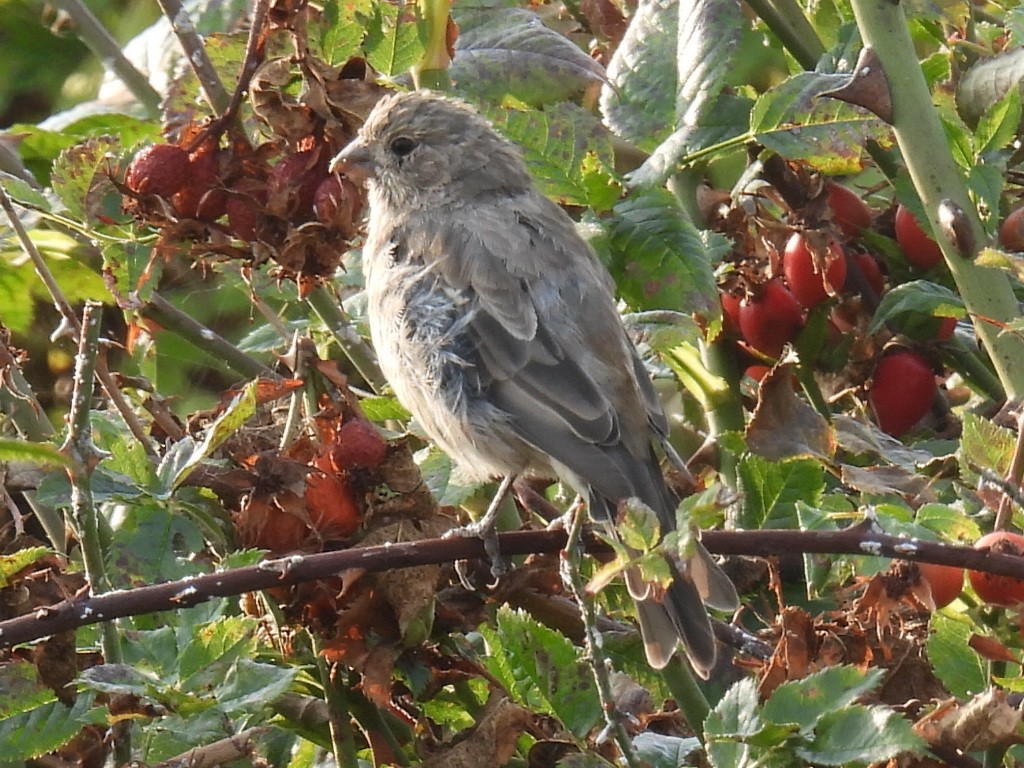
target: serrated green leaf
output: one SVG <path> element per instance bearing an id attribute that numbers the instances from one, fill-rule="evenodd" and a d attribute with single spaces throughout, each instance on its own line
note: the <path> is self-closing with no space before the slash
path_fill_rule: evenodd
<path id="1" fill-rule="evenodd" d="M 259 709 L 268 705 L 288 691 L 299 670 L 295 667 L 281 667 L 240 658 L 231 666 L 221 685 L 216 686 L 213 691 L 213 697 L 221 711 L 231 713 Z"/>
<path id="2" fill-rule="evenodd" d="M 715 0 L 684 0 L 678 3 L 675 48 L 675 72 L 676 84 L 672 133 L 656 146 L 641 168 L 630 177 L 634 185 L 660 184 L 672 171 L 681 158 L 719 142 L 742 135 L 746 131 L 749 107 L 744 100 L 719 97 L 732 70 L 734 53 L 747 24 L 737 4 Z"/>
<path id="3" fill-rule="evenodd" d="M 160 681 L 157 676 L 149 672 L 137 669 L 127 664 L 100 664 L 83 671 L 80 678 L 84 685 L 90 689 L 98 692 L 112 694 L 130 694 L 142 697 L 150 697 L 154 689 L 160 685 Z"/>
<path id="4" fill-rule="evenodd" d="M 579 738 L 583 738 L 601 717 L 601 709 L 592 673 L 588 664 L 580 658 L 580 652 L 561 633 L 540 624 L 524 612 L 502 607 L 498 612 L 496 627 L 481 626 L 480 630 L 489 645 L 489 653 L 482 661 L 492 674 L 498 678 L 517 702 L 535 711 L 545 712 L 559 719 L 565 727 Z"/>
<path id="5" fill-rule="evenodd" d="M 327 0 L 324 4 L 323 24 L 313 30 L 310 40 L 319 44 L 319 52 L 327 63 L 335 66 L 344 64 L 347 60 L 358 53 L 366 29 L 356 18 L 357 9 L 365 13 L 369 8 L 358 8 L 356 3 L 337 0 Z"/>
<path id="6" fill-rule="evenodd" d="M 604 81 L 603 67 L 573 42 L 558 32 L 544 25 L 537 13 L 524 8 L 461 8 L 457 2 L 451 10 L 460 30 L 455 49 L 455 55 L 448 72 L 456 91 L 484 101 L 499 102 L 507 96 L 531 106 L 556 103 L 568 100 L 592 83 Z"/>
<path id="7" fill-rule="evenodd" d="M 975 144 L 977 148 L 977 160 L 988 153 L 1005 149 L 1012 141 L 1016 135 L 1021 121 L 1021 94 L 1019 89 L 1009 89 L 1004 97 L 987 109 L 978 124 L 975 134 Z"/>
<path id="8" fill-rule="evenodd" d="M 639 309 L 667 309 L 708 316 L 720 311 L 718 293 L 706 242 L 681 210 L 672 194 L 665 189 L 651 189 L 637 190 L 614 207 L 614 215 L 608 223 L 611 269 L 623 298 L 633 307 Z"/>
<path id="9" fill-rule="evenodd" d="M 200 572 L 200 563 L 194 561 L 194 553 L 201 550 L 205 544 L 202 532 L 191 518 L 181 513 L 176 503 L 157 502 L 143 496 L 129 503 L 113 506 L 112 511 L 117 515 L 110 522 L 114 532 L 107 550 L 109 571 L 115 578 L 118 586 L 126 586 L 138 582 L 154 582 L 184 578 Z"/>
<path id="10" fill-rule="evenodd" d="M 94 703 L 94 696 L 81 693 L 70 708 L 57 701 L 51 702 L 14 716 L 0 720 L 0 753 L 5 761 L 20 762 L 39 757 L 62 746 L 78 733 L 84 724 L 89 723 L 88 714 Z"/>
<path id="11" fill-rule="evenodd" d="M 651 731 L 644 731 L 636 736 L 633 741 L 634 748 L 641 761 L 652 768 L 676 768 L 690 764 L 688 758 L 702 748 L 700 740 L 694 737 L 681 737 L 655 733 Z"/>
<path id="12" fill-rule="evenodd" d="M 0 185 L 13 202 L 43 211 L 49 211 L 51 207 L 50 202 L 45 195 L 23 179 L 4 172 L 0 172 Z M 7 222 L 6 215 L 0 211 L 0 222 Z"/>
<path id="13" fill-rule="evenodd" d="M 867 157 L 865 147 L 871 141 L 884 148 L 894 144 L 893 130 L 880 119 L 862 108 L 822 96 L 825 92 L 847 83 L 848 76 L 804 72 L 794 76 L 763 94 L 758 100 L 751 113 L 751 129 L 755 139 L 789 160 L 803 160 L 828 175 L 856 173 L 862 170 Z"/>
<path id="14" fill-rule="evenodd" d="M 393 4 L 384 2 L 374 4 L 374 16 L 367 26 L 363 46 L 368 63 L 384 75 L 393 76 L 407 72 L 421 59 L 425 50 L 426 28 L 418 17 L 415 4 L 405 2 Z"/>
<path id="15" fill-rule="evenodd" d="M 745 528 L 797 528 L 796 502 L 802 501 L 814 507 L 824 487 L 824 470 L 820 462 L 809 459 L 800 459 L 781 461 L 771 461 L 749 453 L 743 457 L 737 467 L 738 487 L 743 499 L 740 524 Z"/>
<path id="16" fill-rule="evenodd" d="M 704 724 L 705 741 L 708 759 L 714 768 L 738 768 L 749 764 L 749 748 L 744 742 L 762 730 L 765 724 L 760 716 L 756 683 L 752 678 L 745 678 L 732 686 L 725 694 L 707 717 Z"/>
<path id="17" fill-rule="evenodd" d="M 636 551 L 642 552 L 651 550 L 657 544 L 661 537 L 660 527 L 656 513 L 648 506 L 638 499 L 631 499 L 624 502 L 622 519 L 618 526 L 618 530 L 623 544 Z"/>
<path id="18" fill-rule="evenodd" d="M 1013 459 L 1015 440 L 1012 431 L 999 426 L 988 420 L 969 412 L 964 412 L 960 454 L 961 472 L 968 477 L 972 477 L 980 467 L 989 470 L 996 476 L 1007 476 Z"/>
<path id="19" fill-rule="evenodd" d="M 878 685 L 884 674 L 881 669 L 862 670 L 852 666 L 839 666 L 825 669 L 801 679 L 782 683 L 762 708 L 762 717 L 776 724 L 794 724 L 806 730 L 811 729 L 823 714 L 846 707 L 860 697 L 868 693 Z"/>
<path id="20" fill-rule="evenodd" d="M 255 638 L 257 623 L 253 618 L 241 616 L 227 616 L 194 628 L 194 634 L 191 642 L 187 643 L 179 655 L 177 666 L 183 688 L 196 689 L 190 679 L 193 675 L 202 674 L 205 669 L 215 664 L 235 663 L 243 654 L 253 654 L 256 645 Z"/>
<path id="21" fill-rule="evenodd" d="M 73 463 L 55 446 L 48 443 L 35 443 L 18 439 L 0 438 L 0 462 L 12 462 L 17 461 L 47 467 L 69 467 Z"/>
<path id="22" fill-rule="evenodd" d="M 911 722 L 888 707 L 853 705 L 840 710 L 828 712 L 821 717 L 815 729 L 815 737 L 810 745 L 796 748 L 799 756 L 816 765 L 835 766 L 854 766 L 885 761 L 902 753 L 921 753 L 927 744 L 915 733 Z"/>
<path id="23" fill-rule="evenodd" d="M 574 104 L 566 103 L 548 108 L 542 112 L 537 110 L 483 109 L 496 128 L 522 148 L 525 162 L 544 194 L 562 204 L 591 205 L 594 184 L 601 184 L 595 175 L 614 165 L 614 154 L 610 136 L 597 119 Z M 600 192 L 606 202 L 618 198 L 619 188 L 608 172 L 604 171 L 604 190 Z"/>
<path id="24" fill-rule="evenodd" d="M 924 280 L 915 280 L 897 286 L 884 294 L 866 333 L 873 334 L 882 329 L 886 323 L 892 322 L 901 330 L 910 335 L 914 335 L 914 324 L 924 318 L 950 317 L 961 318 L 966 317 L 967 313 L 962 300 L 959 296 L 943 286 Z M 922 329 L 922 336 L 927 329 Z"/>
<path id="25" fill-rule="evenodd" d="M 675 0 L 649 0 L 639 4 L 621 41 L 607 67 L 608 82 L 602 89 L 600 104 L 603 120 L 614 133 L 649 153 L 670 135 L 675 125 L 676 94 L 678 81 L 676 60 L 679 14 L 679 6 Z"/>
<path id="26" fill-rule="evenodd" d="M 73 217 L 84 220 L 90 217 L 100 188 L 111 183 L 104 173 L 109 170 L 121 147 L 120 140 L 111 136 L 102 136 L 89 139 L 82 143 L 68 148 L 61 153 L 54 164 L 51 179 L 54 191 Z"/>
<path id="27" fill-rule="evenodd" d="M 952 695 L 962 699 L 968 699 L 984 690 L 989 684 L 987 663 L 969 647 L 969 640 L 975 628 L 963 617 L 952 617 L 935 612 L 930 619 L 930 631 L 925 647 L 934 673 Z"/>

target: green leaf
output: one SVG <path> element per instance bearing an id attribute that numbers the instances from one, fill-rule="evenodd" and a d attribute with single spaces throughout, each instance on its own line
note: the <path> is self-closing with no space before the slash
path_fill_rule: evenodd
<path id="1" fill-rule="evenodd" d="M 989 683 L 987 665 L 981 657 L 970 648 L 969 641 L 974 629 L 971 623 L 964 616 L 953 617 L 940 613 L 934 613 L 930 620 L 930 633 L 926 643 L 927 656 L 937 677 L 951 694 L 962 699 L 967 699 L 985 689 Z"/>
<path id="2" fill-rule="evenodd" d="M 0 171 L 0 185 L 13 202 L 43 211 L 48 211 L 52 208 L 50 202 L 45 195 L 23 179 Z M 0 212 L 0 222 L 7 222 L 6 214 Z"/>
<path id="3" fill-rule="evenodd" d="M 989 153 L 1004 150 L 1014 139 L 1020 125 L 1022 112 L 1020 89 L 1010 89 L 1005 96 L 986 110 L 978 124 L 975 134 L 975 144 L 977 148 L 977 160 Z"/>
<path id="4" fill-rule="evenodd" d="M 23 462 L 44 467 L 70 467 L 72 463 L 57 447 L 49 443 L 36 443 L 20 439 L 0 438 L 0 462 Z"/>
<path id="5" fill-rule="evenodd" d="M 980 120 L 985 113 L 1004 98 L 1011 89 L 1019 90 L 1024 79 L 1024 48 L 1014 49 L 980 61 L 968 70 L 961 79 L 957 88 L 956 98 L 957 106 L 967 122 L 972 124 Z"/>
<path id="6" fill-rule="evenodd" d="M 252 655 L 256 648 L 255 634 L 258 624 L 255 619 L 242 616 L 229 616 L 195 627 L 192 640 L 182 649 L 178 659 L 178 674 L 184 682 L 183 687 L 195 687 L 188 680 L 194 675 L 203 673 L 206 668 L 216 663 L 234 663 L 244 654 Z"/>
<path id="7" fill-rule="evenodd" d="M 393 76 L 407 72 L 421 59 L 425 50 L 426 29 L 415 13 L 415 5 L 410 3 L 394 4 L 385 2 L 374 4 L 375 15 L 367 26 L 363 45 L 368 63 L 381 73 L 388 76 Z"/>
<path id="8" fill-rule="evenodd" d="M 83 671 L 80 678 L 88 688 L 97 692 L 112 694 L 129 694 L 145 698 L 151 698 L 154 690 L 160 686 L 160 679 L 152 673 L 138 669 L 126 664 L 101 664 Z"/>
<path id="9" fill-rule="evenodd" d="M 675 70 L 676 84 L 674 106 L 673 132 L 653 150 L 650 157 L 632 177 L 631 182 L 638 185 L 661 183 L 683 156 L 728 138 L 742 135 L 747 127 L 736 118 L 747 116 L 748 109 L 745 102 L 730 99 L 723 102 L 719 97 L 733 68 L 735 51 L 743 32 L 748 26 L 738 4 L 716 0 L 686 0 L 678 3 L 677 36 L 675 43 Z M 741 109 L 723 109 L 727 105 Z"/>
<path id="10" fill-rule="evenodd" d="M 633 739 L 633 747 L 641 761 L 652 768 L 677 768 L 691 764 L 689 757 L 701 749 L 701 741 L 694 737 L 686 737 L 672 736 L 644 730 Z"/>
<path id="11" fill-rule="evenodd" d="M 851 705 L 843 709 L 830 711 L 824 714 L 818 722 L 813 741 L 807 747 L 798 747 L 796 751 L 802 758 L 816 765 L 835 766 L 863 765 L 885 761 L 901 753 L 922 753 L 926 745 L 923 739 L 914 732 L 912 723 L 888 707 L 876 706 Z"/>
<path id="12" fill-rule="evenodd" d="M 39 757 L 64 745 L 81 730 L 82 726 L 90 722 L 88 714 L 94 703 L 93 695 L 80 694 L 72 707 L 68 707 L 56 700 L 17 715 L 0 720 L 0 742 L 3 760 L 10 762 L 20 762 Z"/>
<path id="13" fill-rule="evenodd" d="M 409 412 L 394 397 L 379 396 L 375 397 L 368 397 L 360 399 L 360 406 L 369 420 L 376 422 L 382 422 L 390 420 L 404 421 L 410 418 Z"/>
<path id="14" fill-rule="evenodd" d="M 232 435 L 255 413 L 257 388 L 261 382 L 252 381 L 226 406 L 224 410 L 206 430 L 201 442 L 190 436 L 186 436 L 173 445 L 163 457 L 157 471 L 163 494 L 168 494 L 181 483 L 196 466 L 207 458 L 228 438 Z"/>
<path id="15" fill-rule="evenodd" d="M 623 298 L 633 307 L 639 309 L 668 309 L 712 317 L 720 311 L 718 293 L 710 259 L 708 243 L 686 217 L 671 193 L 666 190 L 653 188 L 635 191 L 614 208 L 614 215 L 608 224 L 611 269 Z"/>
<path id="16" fill-rule="evenodd" d="M 771 461 L 748 453 L 740 459 L 737 469 L 739 491 L 743 500 L 740 525 L 744 528 L 797 528 L 796 502 L 803 501 L 814 507 L 824 487 L 824 470 L 820 462 L 809 459 L 797 459 L 781 461 Z"/>
<path id="17" fill-rule="evenodd" d="M 26 661 L 16 661 L 12 660 L 0 665 L 0 721 L 27 712 L 56 700 L 53 690 L 39 683 L 36 664 Z"/>
<path id="18" fill-rule="evenodd" d="M 988 420 L 966 411 L 963 416 L 960 453 L 961 471 L 968 478 L 973 477 L 979 469 L 987 469 L 997 476 L 1008 476 L 1014 453 L 1015 438 L 1011 430 L 999 426 Z"/>
<path id="19" fill-rule="evenodd" d="M 604 80 L 603 68 L 583 50 L 562 34 L 544 25 L 537 13 L 524 8 L 475 8 L 470 4 L 455 3 L 452 12 L 460 31 L 455 47 L 455 55 L 448 72 L 456 91 L 483 100 L 497 103 L 508 96 L 530 106 L 563 102 L 582 92 L 590 84 Z"/>
<path id="20" fill-rule="evenodd" d="M 623 544 L 636 551 L 643 552 L 651 550 L 659 541 L 661 537 L 660 527 L 656 513 L 648 506 L 638 499 L 629 499 L 623 503 L 624 513 L 618 526 L 618 530 Z"/>
<path id="21" fill-rule="evenodd" d="M 78 219 L 85 220 L 91 217 L 101 191 L 105 186 L 109 191 L 113 189 L 104 172 L 110 170 L 121 146 L 119 139 L 109 136 L 90 138 L 83 143 L 63 150 L 54 165 L 51 179 L 54 191 L 67 208 L 70 215 Z"/>
<path id="22" fill-rule="evenodd" d="M 752 678 L 745 678 L 732 686 L 725 694 L 705 720 L 704 729 L 708 759 L 715 768 L 737 768 L 751 764 L 748 759 L 749 748 L 744 742 L 763 730 L 765 725 L 760 716 L 756 683 Z"/>
<path id="23" fill-rule="evenodd" d="M 19 549 L 7 555 L 0 555 L 0 588 L 7 586 L 11 577 L 15 574 L 34 563 L 52 551 L 46 547 L 32 546 Z M 0 691 L 4 690 L 0 684 Z"/>
<path id="24" fill-rule="evenodd" d="M 524 612 L 503 607 L 498 610 L 496 627 L 480 626 L 488 645 L 488 654 L 482 661 L 491 673 L 497 677 L 517 702 L 535 711 L 546 713 L 558 718 L 566 728 L 579 738 L 583 738 L 600 719 L 601 710 L 592 672 L 571 642 L 559 632 L 539 624 Z"/>
<path id="25" fill-rule="evenodd" d="M 946 287 L 924 280 L 916 280 L 896 286 L 884 294 L 867 331 L 870 335 L 881 330 L 886 323 L 892 322 L 898 329 L 916 338 L 928 338 L 927 332 L 931 326 L 926 326 L 921 322 L 941 317 L 964 318 L 967 313 L 961 298 Z"/>
<path id="26" fill-rule="evenodd" d="M 862 670 L 852 666 L 839 666 L 825 669 L 801 679 L 782 683 L 762 707 L 762 717 L 776 724 L 795 724 L 806 730 L 811 729 L 824 713 L 840 709 L 847 706 L 876 687 L 885 673 L 880 669 Z"/>
<path id="27" fill-rule="evenodd" d="M 221 685 L 216 686 L 213 691 L 213 696 L 220 710 L 230 714 L 243 711 L 258 710 L 268 705 L 288 691 L 299 670 L 295 667 L 281 667 L 240 658 L 230 668 Z"/>
<path id="28" fill-rule="evenodd" d="M 328 64 L 336 66 L 344 64 L 347 60 L 358 53 L 364 36 L 364 25 L 359 22 L 356 13 L 357 9 L 365 12 L 369 10 L 368 3 L 362 8 L 357 8 L 357 4 L 349 0 L 328 0 L 324 3 L 323 24 L 313 28 L 310 38 L 311 43 L 319 44 L 319 53 Z"/>
<path id="29" fill-rule="evenodd" d="M 520 146 L 527 166 L 544 193 L 561 204 L 590 205 L 597 210 L 608 207 L 619 195 L 619 188 L 606 169 L 614 166 L 614 153 L 610 136 L 595 117 L 573 104 L 565 103 L 543 110 L 483 109 L 497 129 Z"/>
<path id="30" fill-rule="evenodd" d="M 848 76 L 804 72 L 794 76 L 763 94 L 758 100 L 751 113 L 751 130 L 756 140 L 789 160 L 804 160 L 828 175 L 856 173 L 863 169 L 867 156 L 865 147 L 871 141 L 884 148 L 895 144 L 891 128 L 876 116 L 861 108 L 833 99 L 821 97 L 823 93 L 847 83 Z"/>
<path id="31" fill-rule="evenodd" d="M 480 484 L 469 481 L 465 476 L 445 453 L 434 446 L 417 451 L 414 458 L 419 466 L 422 477 L 433 495 L 442 506 L 459 506 L 479 492 Z"/>
<path id="32" fill-rule="evenodd" d="M 110 521 L 114 532 L 107 550 L 108 568 L 118 586 L 128 586 L 137 581 L 150 582 L 172 580 L 194 575 L 201 571 L 202 563 L 193 556 L 204 548 L 204 538 L 201 531 L 188 516 L 181 514 L 176 504 L 159 503 L 145 496 L 131 502 L 111 507 L 118 516 Z"/>
<path id="33" fill-rule="evenodd" d="M 676 52 L 680 5 L 674 0 L 651 0 L 639 4 L 622 39 L 608 65 L 608 82 L 602 89 L 600 104 L 604 121 L 613 132 L 647 152 L 651 152 L 670 135 L 675 125 L 677 84 Z"/>

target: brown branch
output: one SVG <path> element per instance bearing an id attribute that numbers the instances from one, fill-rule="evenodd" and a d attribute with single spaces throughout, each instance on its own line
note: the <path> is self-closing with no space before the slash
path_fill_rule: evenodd
<path id="1" fill-rule="evenodd" d="M 215 598 L 327 578 L 352 568 L 375 572 L 486 557 L 482 541 L 473 537 L 423 540 L 316 554 L 298 554 L 265 561 L 259 564 L 156 585 L 75 598 L 0 623 L 0 647 L 9 647 L 78 627 L 124 617 L 189 607 Z M 1024 557 L 891 536 L 880 531 L 871 519 L 840 531 L 705 531 L 702 540 L 711 553 L 770 557 L 781 553 L 794 554 L 828 553 L 877 556 L 957 566 L 1024 580 Z M 506 556 L 558 552 L 566 545 L 565 531 L 523 531 L 499 534 L 501 549 Z M 609 553 L 608 546 L 594 537 L 585 541 L 586 550 L 592 554 Z"/>

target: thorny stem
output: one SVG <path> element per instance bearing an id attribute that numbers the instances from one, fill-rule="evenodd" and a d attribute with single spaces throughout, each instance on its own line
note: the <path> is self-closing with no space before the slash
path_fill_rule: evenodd
<path id="1" fill-rule="evenodd" d="M 662 676 L 673 697 L 683 713 L 688 723 L 696 736 L 703 741 L 703 724 L 711 710 L 710 706 L 703 692 L 697 683 L 687 663 L 682 661 L 678 653 L 662 671 Z"/>
<path id="2" fill-rule="evenodd" d="M 902 155 L 946 264 L 973 319 L 978 336 L 988 352 L 1007 397 L 1014 399 L 1024 396 L 1024 339 L 1018 334 L 1005 331 L 1006 325 L 1019 316 L 1018 303 L 1008 279 L 1000 270 L 977 266 L 974 261 L 978 249 L 987 239 L 975 205 L 971 199 L 962 173 L 950 153 L 946 135 L 918 60 L 908 27 L 904 5 L 885 0 L 852 0 L 851 4 L 864 43 L 875 51 L 891 96 L 893 129 Z M 943 224 L 943 212 L 951 215 L 958 225 L 955 229 Z M 957 243 L 949 233 L 957 233 Z"/>
<path id="3" fill-rule="evenodd" d="M 280 378 L 272 369 L 241 351 L 229 341 L 176 307 L 158 294 L 153 294 L 148 304 L 142 308 L 142 314 L 154 320 L 220 361 L 237 373 L 248 378 L 268 378 L 275 379 Z"/>
<path id="4" fill-rule="evenodd" d="M 585 589 L 580 578 L 576 560 L 582 551 L 581 540 L 584 517 L 581 506 L 577 504 L 571 513 L 571 520 L 565 548 L 560 552 L 560 573 L 563 582 L 578 604 L 584 628 L 584 646 L 590 659 L 605 722 L 605 731 L 611 733 L 622 754 L 623 759 L 629 768 L 639 768 L 640 763 L 623 723 L 623 716 L 616 706 L 609 676 L 609 662 L 603 651 L 602 640 L 597 630 L 597 617 L 592 603 L 585 594 Z"/>
<path id="5" fill-rule="evenodd" d="M 41 254 L 29 236 L 15 210 L 12 202 L 4 189 L 0 186 L 0 204 L 8 218 L 22 248 L 33 263 L 35 270 L 49 293 L 62 320 L 61 325 L 54 333 L 52 339 L 71 331 L 76 338 L 81 334 L 81 324 L 63 293 Z M 104 356 L 100 354 L 96 364 L 96 373 L 107 395 L 124 420 L 129 429 L 150 457 L 155 456 L 156 452 L 148 436 L 131 407 L 125 399 L 108 367 Z"/>
<path id="6" fill-rule="evenodd" d="M 54 0 L 54 4 L 66 12 L 76 24 L 79 36 L 94 55 L 122 81 L 150 115 L 155 117 L 159 112 L 161 97 L 148 80 L 124 55 L 118 43 L 81 0 Z"/>
<path id="7" fill-rule="evenodd" d="M 91 592 L 95 595 L 110 591 L 111 587 L 105 567 L 99 521 L 92 494 L 91 479 L 93 469 L 103 457 L 92 441 L 91 405 L 99 351 L 102 306 L 95 302 L 86 302 L 83 313 L 70 411 L 68 436 L 62 449 L 74 462 L 67 471 L 71 485 L 70 513 L 82 551 L 83 563 Z M 119 664 L 123 660 L 117 628 L 113 621 L 104 621 L 101 628 L 100 642 L 105 664 Z M 115 732 L 115 753 L 120 763 L 130 758 L 130 735 L 126 729 L 118 728 Z"/>
<path id="8" fill-rule="evenodd" d="M 225 88 L 188 13 L 179 0 L 157 0 L 179 41 L 189 65 L 195 74 L 205 97 L 215 114 L 219 115 L 226 112 L 231 102 L 231 96 Z"/>

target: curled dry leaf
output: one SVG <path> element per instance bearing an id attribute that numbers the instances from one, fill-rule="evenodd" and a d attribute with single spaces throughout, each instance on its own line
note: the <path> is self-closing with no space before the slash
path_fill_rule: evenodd
<path id="1" fill-rule="evenodd" d="M 992 747 L 1020 742 L 1017 732 L 1022 720 L 1022 713 L 1008 701 L 1008 692 L 994 688 L 990 688 L 965 703 L 950 701 L 941 703 L 937 709 L 917 722 L 913 729 L 931 744 L 966 752 L 982 751 Z"/>
<path id="2" fill-rule="evenodd" d="M 834 432 L 827 421 L 793 391 L 791 380 L 793 369 L 792 364 L 776 365 L 762 380 L 758 392 L 758 402 L 752 419 L 746 431 L 747 445 L 751 451 L 768 459 L 778 459 L 805 456 L 828 460 L 834 455 L 836 444 Z"/>

